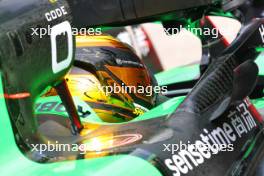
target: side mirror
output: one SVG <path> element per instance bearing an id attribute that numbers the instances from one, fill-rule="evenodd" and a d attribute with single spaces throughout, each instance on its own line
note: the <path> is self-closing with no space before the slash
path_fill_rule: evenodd
<path id="1" fill-rule="evenodd" d="M 258 66 L 253 61 L 249 60 L 250 61 L 247 61 L 238 66 L 234 71 L 233 89 L 232 91 L 231 104 L 235 104 L 236 102 L 241 101 L 246 97 L 250 95 L 254 89 L 257 83 L 258 77 Z"/>
<path id="2" fill-rule="evenodd" d="M 222 115 L 227 109 L 230 105 L 234 105 L 242 101 L 248 96 L 251 94 L 255 87 L 257 83 L 258 77 L 258 67 L 254 61 L 250 60 L 248 60 L 241 64 L 237 67 L 234 69 L 233 80 L 233 87 L 232 85 L 231 95 L 226 97 L 220 104 L 217 104 L 218 108 L 217 106 L 216 108 L 211 115 L 210 120 L 212 121 L 216 119 Z"/>

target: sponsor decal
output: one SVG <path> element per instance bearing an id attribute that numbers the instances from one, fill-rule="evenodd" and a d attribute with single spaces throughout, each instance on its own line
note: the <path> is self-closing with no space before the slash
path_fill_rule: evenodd
<path id="1" fill-rule="evenodd" d="M 117 58 L 116 61 L 117 64 L 121 66 L 125 64 L 131 65 L 138 66 L 142 68 L 144 67 L 143 64 L 137 62 L 131 61 L 127 61 L 123 59 Z"/>
<path id="2" fill-rule="evenodd" d="M 48 101 L 50 102 L 37 103 L 35 106 L 36 115 L 37 114 L 49 114 L 47 113 L 62 115 L 67 112 L 64 106 L 61 102 L 55 101 Z M 85 118 L 89 116 L 91 113 L 91 112 L 87 110 L 83 107 L 79 105 L 78 104 L 77 109 L 78 113 L 81 118 Z"/>
<path id="3" fill-rule="evenodd" d="M 231 145 L 239 139 L 254 129 L 257 125 L 254 118 L 251 114 L 248 109 L 248 104 L 243 103 L 238 105 L 234 111 L 230 111 L 228 115 L 229 122 L 222 123 L 222 125 L 210 130 L 204 128 L 202 132 L 199 135 L 199 139 L 192 143 L 195 145 L 188 145 L 187 149 L 181 150 L 175 154 L 174 153 L 171 157 L 164 160 L 166 166 L 173 172 L 173 176 L 180 176 L 183 174 L 187 174 L 189 171 L 194 169 L 205 162 L 205 161 L 210 159 L 214 155 L 218 155 L 222 148 Z M 226 152 L 227 151 L 232 151 L 227 148 Z"/>
<path id="4" fill-rule="evenodd" d="M 64 16 L 68 14 L 68 13 L 65 8 L 65 6 L 60 6 L 62 7 L 57 8 L 46 13 L 45 14 L 45 18 L 46 18 L 48 22 L 50 22 Z"/>

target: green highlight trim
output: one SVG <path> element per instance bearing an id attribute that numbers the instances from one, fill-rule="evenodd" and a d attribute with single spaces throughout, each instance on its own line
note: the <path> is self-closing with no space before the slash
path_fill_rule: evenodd
<path id="1" fill-rule="evenodd" d="M 134 122 L 141 121 L 150 119 L 159 118 L 166 116 L 168 116 L 172 114 L 183 101 L 185 98 L 185 96 L 180 96 L 182 97 L 176 97 L 169 100 L 158 106 L 151 110 L 140 116 L 131 121 Z"/>
<path id="2" fill-rule="evenodd" d="M 255 144 L 256 144 L 256 140 L 254 140 L 252 144 L 251 144 L 249 148 L 244 155 L 242 159 L 243 160 L 245 160 L 250 154 L 254 148 Z"/>
<path id="3" fill-rule="evenodd" d="M 257 47 L 256 50 L 256 52 L 264 52 L 264 47 Z"/>
<path id="4" fill-rule="evenodd" d="M 219 11 L 217 12 L 212 12 L 208 15 L 217 16 L 218 16 L 230 18 L 235 18 L 233 14 L 230 12 Z"/>
<path id="5" fill-rule="evenodd" d="M 260 55 L 255 61 L 256 65 L 257 64 L 259 68 L 259 75 L 264 76 L 264 53 Z"/>
<path id="6" fill-rule="evenodd" d="M 194 64 L 196 65 L 191 65 L 187 66 L 177 67 L 173 69 L 156 74 L 155 76 L 160 86 L 169 85 L 175 83 L 183 82 L 193 80 L 199 78 L 200 74 L 199 64 Z"/>

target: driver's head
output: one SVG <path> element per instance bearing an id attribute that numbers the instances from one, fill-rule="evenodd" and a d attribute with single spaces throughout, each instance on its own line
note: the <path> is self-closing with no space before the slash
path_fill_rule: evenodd
<path id="1" fill-rule="evenodd" d="M 127 45 L 109 36 L 78 36 L 76 40 L 77 44 L 76 57 L 75 65 L 66 77 L 67 82 L 72 96 L 77 96 L 89 104 L 102 120 L 106 122 L 122 122 L 131 120 L 142 114 L 155 106 L 156 96 L 153 90 L 154 85 L 156 82 L 146 68 L 146 67 L 132 49 Z M 46 95 L 54 95 L 53 90 L 50 90 Z"/>

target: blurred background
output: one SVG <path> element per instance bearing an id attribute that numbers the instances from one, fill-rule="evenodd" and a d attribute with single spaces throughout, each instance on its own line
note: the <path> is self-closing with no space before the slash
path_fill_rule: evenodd
<path id="1" fill-rule="evenodd" d="M 106 33 L 108 33 L 118 38 L 122 41 L 127 43 L 133 47 L 149 68 L 153 73 L 157 73 L 163 71 L 172 69 L 176 67 L 183 66 L 200 63 L 202 55 L 202 47 L 201 40 L 196 36 L 192 33 L 183 28 L 179 34 L 171 35 L 166 35 L 162 24 L 158 23 L 145 23 L 140 25 L 121 27 L 123 28 L 113 28 Z M 211 16 L 210 19 L 219 30 L 219 31 L 228 41 L 230 43 L 234 40 L 240 29 L 241 25 L 239 21 L 230 18 L 222 17 Z"/>

